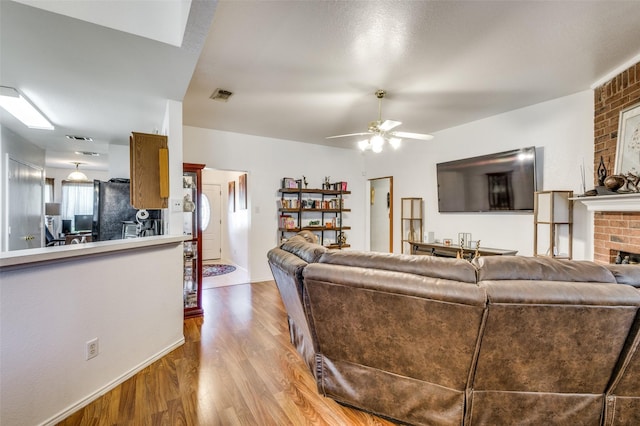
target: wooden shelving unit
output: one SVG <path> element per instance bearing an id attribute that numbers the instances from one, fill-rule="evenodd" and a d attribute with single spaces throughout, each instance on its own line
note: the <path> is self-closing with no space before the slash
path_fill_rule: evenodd
<path id="1" fill-rule="evenodd" d="M 352 211 L 344 206 L 344 195 L 351 194 L 348 190 L 329 189 L 279 188 L 280 197 L 278 210 L 279 214 L 279 221 L 278 230 L 281 241 L 302 230 L 310 230 L 318 235 L 319 243 L 329 248 L 338 249 L 349 247 L 348 243 L 341 239 L 341 235 L 345 235 L 344 231 L 352 228 L 343 224 L 344 214 Z M 342 182 L 331 185 L 336 186 Z"/>
<path id="2" fill-rule="evenodd" d="M 534 212 L 534 256 L 539 257 L 550 257 L 558 259 L 572 259 L 573 217 L 573 191 L 561 190 L 552 190 L 548 191 L 540 191 L 535 193 Z"/>
<path id="3" fill-rule="evenodd" d="M 411 253 L 412 249 L 411 242 L 422 242 L 423 230 L 423 198 L 409 197 L 407 198 L 401 198 L 401 239 L 402 253 Z"/>

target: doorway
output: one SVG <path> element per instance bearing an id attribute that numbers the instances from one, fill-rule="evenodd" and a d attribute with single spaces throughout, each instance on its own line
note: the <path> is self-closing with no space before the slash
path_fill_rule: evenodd
<path id="1" fill-rule="evenodd" d="M 369 229 L 370 251 L 393 253 L 393 177 L 384 177 L 369 179 L 370 185 L 370 225 Z"/>

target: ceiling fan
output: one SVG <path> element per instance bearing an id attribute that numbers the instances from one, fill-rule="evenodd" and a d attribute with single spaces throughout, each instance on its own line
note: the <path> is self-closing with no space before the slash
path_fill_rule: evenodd
<path id="1" fill-rule="evenodd" d="M 381 116 L 381 108 L 382 100 L 387 93 L 383 90 L 377 90 L 375 94 L 379 101 L 379 109 L 378 120 L 369 122 L 368 131 L 356 133 L 339 135 L 327 137 L 327 139 L 355 136 L 361 136 L 366 135 L 370 137 L 358 142 L 358 146 L 362 151 L 371 150 L 376 153 L 381 152 L 385 141 L 389 143 L 395 150 L 400 146 L 402 138 L 422 140 L 429 140 L 433 139 L 433 135 L 416 133 L 396 131 L 391 130 L 402 124 L 402 122 L 393 120 L 388 120 L 382 121 Z"/>

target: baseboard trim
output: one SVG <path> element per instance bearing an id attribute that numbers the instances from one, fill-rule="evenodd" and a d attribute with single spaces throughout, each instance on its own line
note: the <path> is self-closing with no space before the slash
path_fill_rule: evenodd
<path id="1" fill-rule="evenodd" d="M 74 413 L 97 399 L 124 382 L 154 362 L 165 356 L 172 351 L 183 345 L 185 342 L 184 336 L 180 339 L 159 352 L 150 357 L 127 372 L 109 383 L 56 415 L 42 423 L 41 426 L 52 426 L 60 422 Z"/>

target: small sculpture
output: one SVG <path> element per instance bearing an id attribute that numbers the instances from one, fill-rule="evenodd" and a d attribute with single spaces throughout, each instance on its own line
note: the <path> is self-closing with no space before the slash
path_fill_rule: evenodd
<path id="1" fill-rule="evenodd" d="M 194 202 L 192 201 L 191 196 L 190 194 L 186 194 L 184 197 L 183 202 L 183 211 L 186 212 L 194 212 L 196 207 Z"/>
<path id="2" fill-rule="evenodd" d="M 624 190 L 628 192 L 636 192 L 634 193 L 640 192 L 640 176 L 636 175 L 632 173 L 628 173 L 622 177 L 625 179 Z"/>
<path id="3" fill-rule="evenodd" d="M 303 181 L 305 189 L 307 189 L 308 183 L 306 179 L 306 176 L 303 175 Z"/>
<path id="4" fill-rule="evenodd" d="M 346 244 L 347 238 L 345 233 L 343 232 L 339 232 L 337 237 L 339 245 L 341 246 Z"/>
<path id="5" fill-rule="evenodd" d="M 479 253 L 480 245 L 480 241 L 479 239 L 476 243 L 475 252 L 474 258 L 479 258 L 480 256 L 480 251 Z"/>
<path id="6" fill-rule="evenodd" d="M 604 164 L 603 156 L 601 156 L 599 165 L 597 169 L 598 179 L 598 185 L 600 186 L 604 186 L 604 181 L 607 175 L 607 170 Z"/>

